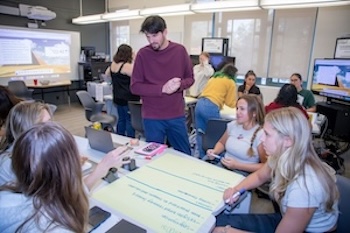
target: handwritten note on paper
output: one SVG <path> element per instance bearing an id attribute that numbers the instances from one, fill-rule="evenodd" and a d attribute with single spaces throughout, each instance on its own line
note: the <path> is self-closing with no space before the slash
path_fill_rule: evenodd
<path id="1" fill-rule="evenodd" d="M 227 170 L 199 161 L 181 157 L 176 155 L 166 154 L 158 159 L 118 180 L 93 194 L 94 198 L 114 209 L 132 218 L 157 232 L 197 232 L 208 219 L 213 218 L 212 212 L 221 205 L 223 205 L 222 196 L 223 191 L 228 187 L 233 185 L 243 179 L 243 177 Z"/>

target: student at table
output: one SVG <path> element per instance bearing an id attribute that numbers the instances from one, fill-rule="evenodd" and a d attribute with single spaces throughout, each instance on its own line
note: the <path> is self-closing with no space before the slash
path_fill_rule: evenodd
<path id="1" fill-rule="evenodd" d="M 220 119 L 220 111 L 225 104 L 233 109 L 236 105 L 237 94 L 236 85 L 236 77 L 237 69 L 234 65 L 230 64 L 226 64 L 219 72 L 217 72 L 211 77 L 199 98 L 196 105 L 195 110 L 196 139 L 198 149 L 200 158 L 202 158 L 205 156 L 205 152 L 202 148 L 202 135 L 205 134 L 207 125 L 209 119 L 213 118 Z"/>
<path id="2" fill-rule="evenodd" d="M 183 91 L 190 87 L 194 81 L 191 61 L 184 46 L 167 39 L 167 28 L 165 20 L 161 16 L 154 15 L 146 18 L 142 24 L 140 31 L 145 34 L 149 44 L 139 50 L 135 60 L 131 83 L 131 92 L 142 97 L 142 114 L 146 141 L 151 141 L 160 143 L 164 143 L 166 138 L 174 149 L 187 154 L 191 154 L 187 131 L 185 116 L 185 105 L 183 95 Z"/>
<path id="3" fill-rule="evenodd" d="M 281 213 L 266 214 L 234 214 L 230 215 L 220 214 L 217 218 L 216 227 L 213 232 L 218 233 L 224 232 L 228 233 L 241 232 L 335 232 L 338 215 L 338 203 L 339 195 L 336 184 L 335 171 L 318 157 L 313 148 L 311 134 L 311 130 L 308 121 L 304 116 L 301 111 L 293 107 L 287 107 L 272 111 L 265 116 L 264 131 L 262 141 L 268 157 L 268 161 L 258 170 L 250 175 L 234 187 L 225 190 L 223 197 L 230 205 L 238 199 L 231 196 L 240 189 L 250 190 L 259 186 L 271 179 L 271 183 L 269 192 L 271 197 L 280 205 Z"/>
<path id="4" fill-rule="evenodd" d="M 13 147 L 12 156 L 12 166 L 16 181 L 0 187 L 0 232 L 58 232 L 76 232 L 81 233 L 86 232 L 86 228 L 88 220 L 89 203 L 82 180 L 82 174 L 79 154 L 74 139 L 69 132 L 57 124 L 52 122 L 49 122 L 36 125 L 18 137 Z"/>
<path id="5" fill-rule="evenodd" d="M 261 94 L 259 87 L 256 86 L 256 75 L 253 70 L 249 70 L 245 75 L 244 83 L 238 87 L 238 97 L 240 97 L 244 94 L 255 94 L 261 97 L 262 97 Z"/>
<path id="6" fill-rule="evenodd" d="M 46 122 L 51 120 L 52 116 L 48 105 L 38 102 L 21 102 L 11 109 L 6 125 L 6 135 L 2 139 L 0 143 L 0 185 L 12 182 L 16 180 L 11 164 L 13 145 L 20 135 L 33 126 L 41 122 Z M 88 176 L 84 178 L 84 182 L 89 190 L 93 188 L 97 181 L 106 175 L 108 171 L 111 167 L 119 167 L 122 163 L 118 155 L 119 148 L 108 153 Z"/>
<path id="7" fill-rule="evenodd" d="M 131 124 L 131 118 L 128 105 L 128 101 L 139 101 L 140 97 L 131 93 L 130 88 L 130 82 L 133 69 L 133 53 L 132 49 L 129 45 L 123 44 L 119 46 L 117 51 L 113 58 L 113 62 L 112 62 L 110 67 L 108 67 L 105 73 L 106 75 L 111 77 L 112 81 L 113 91 L 113 101 L 117 106 L 118 115 L 117 130 L 117 134 L 134 138 L 135 136 L 135 131 Z"/>
<path id="8" fill-rule="evenodd" d="M 291 75 L 290 80 L 291 84 L 292 84 L 296 87 L 298 94 L 298 102 L 305 108 L 307 112 L 316 112 L 316 108 L 315 99 L 313 94 L 310 90 L 304 89 L 303 90 L 302 83 L 302 77 L 299 73 L 295 73 Z"/>
<path id="9" fill-rule="evenodd" d="M 213 149 L 207 149 L 207 155 L 210 160 L 214 159 L 213 154 L 218 155 L 225 151 L 224 157 L 220 159 L 220 164 L 226 168 L 234 171 L 246 176 L 262 167 L 267 158 L 266 154 L 260 139 L 263 133 L 262 128 L 265 115 L 264 107 L 260 99 L 257 95 L 250 94 L 248 95 L 244 95 L 239 98 L 237 102 L 237 116 L 235 120 L 227 124 L 227 129 Z"/>

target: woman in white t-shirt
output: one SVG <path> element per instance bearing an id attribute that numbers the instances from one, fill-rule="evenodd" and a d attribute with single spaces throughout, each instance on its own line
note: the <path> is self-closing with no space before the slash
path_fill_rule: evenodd
<path id="1" fill-rule="evenodd" d="M 237 172 L 243 175 L 247 176 L 248 174 L 257 170 L 261 167 L 266 160 L 266 154 L 260 140 L 263 133 L 261 129 L 264 121 L 264 107 L 259 97 L 255 95 L 250 94 L 248 95 L 244 95 L 239 98 L 236 105 L 237 111 L 237 115 L 236 120 L 229 123 L 225 132 L 212 150 L 208 148 L 207 153 L 209 159 L 213 160 L 215 155 L 220 154 L 225 151 L 224 157 L 220 159 L 220 164 L 226 168 Z"/>
<path id="2" fill-rule="evenodd" d="M 237 185 L 231 188 L 225 190 L 223 197 L 229 205 L 236 201 L 238 197 L 233 198 L 233 194 L 242 189 L 249 190 L 257 187 L 271 179 L 270 191 L 270 195 L 279 205 L 282 213 L 264 214 L 235 214 L 229 215 L 221 214 L 217 216 L 216 227 L 213 232 L 215 233 L 224 232 L 228 233 L 239 232 L 281 232 L 285 233 L 292 232 L 335 232 L 338 215 L 338 203 L 339 195 L 336 184 L 335 171 L 325 163 L 323 163 L 315 152 L 313 148 L 311 137 L 311 131 L 308 121 L 300 110 L 293 107 L 287 107 L 275 110 L 266 115 L 263 130 L 262 142 L 268 156 L 268 162 L 263 165 L 260 169 L 250 175 Z"/>

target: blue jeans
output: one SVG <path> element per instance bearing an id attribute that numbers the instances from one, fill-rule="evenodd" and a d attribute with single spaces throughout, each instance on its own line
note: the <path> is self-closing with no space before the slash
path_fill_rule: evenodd
<path id="1" fill-rule="evenodd" d="M 219 110 L 220 111 L 219 107 L 208 99 L 206 98 L 200 98 L 197 103 L 195 109 L 195 114 L 196 136 L 196 140 L 200 158 L 204 157 L 206 153 L 203 149 L 202 146 L 202 135 L 206 132 L 207 124 L 209 119 L 216 119 L 221 118 Z"/>
<path id="2" fill-rule="evenodd" d="M 252 232 L 273 233 L 276 229 L 282 218 L 281 213 L 265 214 L 228 214 L 220 213 L 216 218 L 216 226 L 224 226 L 229 225 L 235 228 L 246 231 Z"/>
<path id="3" fill-rule="evenodd" d="M 132 126 L 131 123 L 131 119 L 129 110 L 128 105 L 123 106 L 119 105 L 117 105 L 118 116 L 117 129 L 117 134 L 134 138 L 135 136 L 135 131 Z"/>
<path id="4" fill-rule="evenodd" d="M 144 125 L 145 136 L 147 142 L 155 142 L 164 144 L 166 138 L 174 149 L 182 152 L 189 155 L 191 154 L 190 144 L 188 138 L 186 123 L 184 115 L 183 117 L 165 120 L 151 119 L 143 119 Z"/>

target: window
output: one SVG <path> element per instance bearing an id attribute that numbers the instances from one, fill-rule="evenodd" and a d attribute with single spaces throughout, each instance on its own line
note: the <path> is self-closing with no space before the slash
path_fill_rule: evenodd
<path id="1" fill-rule="evenodd" d="M 110 34 L 111 40 L 111 54 L 113 54 L 112 57 L 114 55 L 118 48 L 121 44 L 130 44 L 130 30 L 129 26 L 128 21 L 114 21 L 113 23 L 112 21 L 110 25 L 111 29 L 111 36 Z"/>

